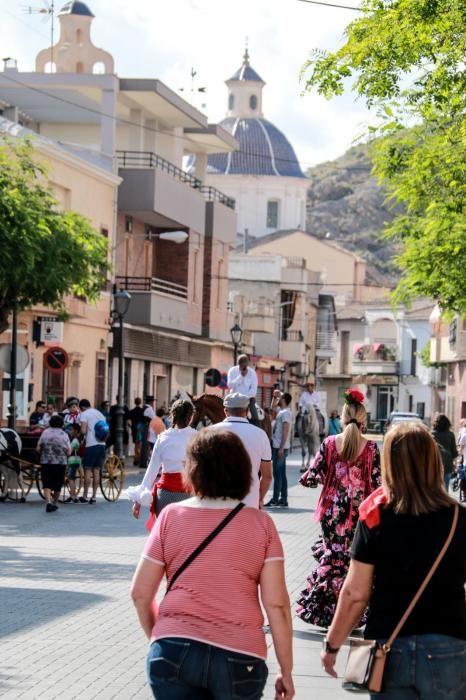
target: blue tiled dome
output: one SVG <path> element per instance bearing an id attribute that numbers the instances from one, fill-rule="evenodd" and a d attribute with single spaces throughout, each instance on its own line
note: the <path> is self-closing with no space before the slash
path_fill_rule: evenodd
<path id="1" fill-rule="evenodd" d="M 222 126 L 232 134 L 240 143 L 240 150 L 227 154 L 216 154 L 208 156 L 208 172 L 215 174 L 235 175 L 233 174 L 281 176 L 304 178 L 305 176 L 302 171 L 293 148 L 283 133 L 267 120 L 262 118 L 236 118 L 230 117 L 220 122 Z"/>
<path id="2" fill-rule="evenodd" d="M 61 9 L 58 14 L 60 15 L 65 14 L 69 14 L 85 16 L 94 17 L 88 6 L 83 2 L 76 0 L 69 0 Z"/>

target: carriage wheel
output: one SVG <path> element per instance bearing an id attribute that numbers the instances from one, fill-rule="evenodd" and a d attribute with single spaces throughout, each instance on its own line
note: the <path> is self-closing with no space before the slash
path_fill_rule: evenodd
<path id="1" fill-rule="evenodd" d="M 23 485 L 24 494 L 27 498 L 32 488 L 32 486 L 36 484 L 37 471 L 34 466 L 27 466 L 22 468 L 20 473 Z"/>
<path id="2" fill-rule="evenodd" d="M 65 475 L 65 479 L 64 484 L 59 497 L 59 502 L 64 503 L 71 496 L 71 492 L 70 483 L 71 481 L 68 477 L 68 470 Z M 82 467 L 79 467 L 76 473 L 75 486 L 76 496 L 74 497 L 78 498 L 84 483 L 84 473 Z"/>
<path id="3" fill-rule="evenodd" d="M 43 487 L 40 470 L 37 470 L 36 481 L 36 486 L 39 494 L 41 498 L 45 500 L 45 497 Z"/>
<path id="4" fill-rule="evenodd" d="M 114 454 L 107 457 L 104 463 L 102 470 L 100 487 L 102 494 L 107 501 L 111 501 L 113 502 L 117 500 L 124 486 L 125 473 L 124 468 L 124 462 Z"/>

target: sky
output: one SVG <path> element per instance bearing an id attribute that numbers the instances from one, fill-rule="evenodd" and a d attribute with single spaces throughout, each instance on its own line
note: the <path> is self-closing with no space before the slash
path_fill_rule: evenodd
<path id="1" fill-rule="evenodd" d="M 344 96 L 328 101 L 314 93 L 302 96 L 303 86 L 299 79 L 300 68 L 313 48 L 335 50 L 342 44 L 346 25 L 357 16 L 357 12 L 344 9 L 318 6 L 295 0 L 155 0 L 89 0 L 88 5 L 95 16 L 92 26 L 93 43 L 113 54 L 117 74 L 122 77 L 156 77 L 173 89 L 190 101 L 207 114 L 211 123 L 225 118 L 227 98 L 226 80 L 240 67 L 247 38 L 251 64 L 265 82 L 263 106 L 264 116 L 282 130 L 291 142 L 304 169 L 343 154 L 364 131 L 371 117 L 362 101 L 356 100 L 349 90 Z M 0 23 L 0 58 L 9 56 L 17 59 L 19 71 L 34 70 L 35 55 L 50 43 L 50 23 L 44 15 L 27 13 L 27 5 L 40 9 L 49 5 L 47 0 L 0 0 L 2 19 Z M 194 87 L 206 87 L 206 93 L 191 92 L 191 69 L 196 71 Z M 358 5 L 358 1 L 330 0 L 340 4 Z M 65 0 L 55 2 L 55 12 L 63 6 Z M 55 32 L 58 36 L 59 22 L 56 18 Z"/>

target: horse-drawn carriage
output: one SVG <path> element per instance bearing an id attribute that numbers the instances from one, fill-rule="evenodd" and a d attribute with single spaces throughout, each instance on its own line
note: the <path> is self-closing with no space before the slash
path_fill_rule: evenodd
<path id="1" fill-rule="evenodd" d="M 9 429 L 0 430 L 0 500 L 15 500 L 24 502 L 34 485 L 42 498 L 43 490 L 41 476 L 41 467 L 36 449 L 40 435 L 38 431 L 19 432 Z M 125 473 L 124 462 L 114 454 L 108 454 L 102 468 L 100 489 L 104 498 L 108 501 L 116 501 L 124 486 Z M 76 493 L 78 496 L 84 483 L 84 474 L 81 466 L 77 472 L 75 483 Z M 65 482 L 59 499 L 63 502 L 71 495 L 70 488 L 70 482 L 65 475 Z"/>

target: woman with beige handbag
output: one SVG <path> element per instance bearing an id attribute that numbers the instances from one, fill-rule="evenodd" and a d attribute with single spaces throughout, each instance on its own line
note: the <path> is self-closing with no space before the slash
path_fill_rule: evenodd
<path id="1" fill-rule="evenodd" d="M 351 649 L 344 685 L 348 690 L 366 690 L 374 698 L 389 700 L 465 700 L 466 696 L 466 511 L 444 490 L 442 461 L 436 444 L 426 428 L 420 424 L 403 423 L 391 429 L 385 437 L 382 466 L 383 485 L 360 506 L 360 519 L 351 550 L 352 562 L 340 595 L 335 615 L 327 634 L 321 656 L 323 668 L 328 674 L 336 677 L 335 664 L 337 653 L 369 602 L 369 614 L 364 636 L 366 641 L 358 640 Z M 381 686 L 374 677 L 383 674 Z M 362 668 L 367 672 L 357 677 Z"/>

